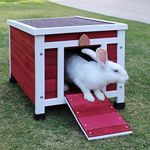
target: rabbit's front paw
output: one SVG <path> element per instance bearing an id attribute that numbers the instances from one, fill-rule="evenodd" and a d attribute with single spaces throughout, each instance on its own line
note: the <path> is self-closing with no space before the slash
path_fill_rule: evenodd
<path id="1" fill-rule="evenodd" d="M 102 101 L 104 101 L 105 97 L 103 93 L 99 90 L 94 90 L 94 93 L 97 98 Z"/>
<path id="2" fill-rule="evenodd" d="M 94 96 L 89 92 L 88 93 L 84 93 L 84 99 L 88 100 L 90 102 L 94 102 L 95 100 Z"/>

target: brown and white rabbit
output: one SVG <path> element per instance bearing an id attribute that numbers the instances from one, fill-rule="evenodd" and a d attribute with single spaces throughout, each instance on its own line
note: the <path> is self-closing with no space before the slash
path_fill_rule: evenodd
<path id="1" fill-rule="evenodd" d="M 85 99 L 93 103 L 95 99 L 91 92 L 91 90 L 93 91 L 96 97 L 100 100 L 104 100 L 105 98 L 104 94 L 101 91 L 105 86 L 111 83 L 122 82 L 124 83 L 129 78 L 127 73 L 126 71 L 121 65 L 108 60 L 107 51 L 103 49 L 99 48 L 96 49 L 96 52 L 90 49 L 85 48 L 81 50 L 81 52 L 88 55 L 93 59 L 96 61 L 88 61 L 76 54 L 73 54 L 66 58 L 65 65 L 65 75 L 68 80 L 69 78 L 69 81 L 74 83 L 77 87 L 79 87 L 83 94 Z"/>

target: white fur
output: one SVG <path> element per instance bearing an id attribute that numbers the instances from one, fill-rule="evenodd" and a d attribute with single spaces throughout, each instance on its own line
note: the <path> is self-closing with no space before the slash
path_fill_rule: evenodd
<path id="1" fill-rule="evenodd" d="M 83 49 L 82 52 L 88 55 L 92 58 L 98 62 L 92 61 L 88 61 L 84 59 L 78 55 L 77 54 L 73 54 L 66 58 L 65 63 L 65 74 L 67 79 L 71 82 L 72 82 L 81 89 L 82 93 L 83 91 L 84 98 L 91 102 L 92 102 L 95 100 L 93 94 L 92 96 L 91 90 L 93 90 L 96 97 L 100 100 L 104 100 L 105 98 L 104 94 L 101 91 L 102 88 L 111 83 L 122 82 L 126 82 L 124 81 L 128 80 L 128 75 L 127 73 L 122 66 L 118 64 L 111 61 L 108 61 L 107 55 L 107 51 L 99 48 L 96 51 L 96 53 L 93 51 L 89 49 Z M 115 70 L 118 70 L 118 72 L 113 71 Z M 102 57 L 104 56 L 105 58 L 103 59 Z M 103 56 L 101 55 L 104 54 Z"/>

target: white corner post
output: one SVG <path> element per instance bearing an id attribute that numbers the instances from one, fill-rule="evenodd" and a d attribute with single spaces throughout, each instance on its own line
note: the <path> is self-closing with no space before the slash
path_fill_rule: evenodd
<path id="1" fill-rule="evenodd" d="M 44 104 L 45 100 L 45 57 L 44 40 L 44 36 L 35 36 L 35 113 L 36 115 L 40 114 L 44 114 L 45 112 L 45 102 Z"/>
<path id="2" fill-rule="evenodd" d="M 59 46 L 57 50 L 57 56 L 58 54 L 57 59 L 57 65 L 58 63 L 57 68 L 57 97 L 60 99 L 64 98 L 64 47 L 63 46 Z"/>
<path id="3" fill-rule="evenodd" d="M 9 28 L 9 76 L 11 79 L 11 34 L 10 25 Z"/>
<path id="4" fill-rule="evenodd" d="M 123 30 L 119 30 L 117 33 L 118 42 L 117 47 L 117 63 L 120 64 L 124 69 L 125 65 L 125 31 Z M 125 84 L 123 83 L 117 83 L 117 87 L 118 95 L 116 101 L 116 103 L 124 103 L 125 101 Z"/>

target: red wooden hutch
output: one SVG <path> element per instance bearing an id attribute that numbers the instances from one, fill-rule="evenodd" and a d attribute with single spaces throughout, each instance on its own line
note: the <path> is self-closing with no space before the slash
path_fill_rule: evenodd
<path id="1" fill-rule="evenodd" d="M 12 82 L 16 80 L 26 94 L 35 106 L 35 118 L 39 117 L 44 118 L 45 110 L 46 106 L 58 105 L 67 103 L 72 112 L 86 136 L 89 140 L 127 134 L 132 133 L 131 129 L 121 117 L 119 113 L 116 111 L 107 98 L 104 102 L 95 102 L 92 104 L 82 99 L 82 94 L 78 91 L 77 93 L 72 87 L 68 93 L 64 93 L 64 53 L 71 49 L 72 50 L 81 50 L 84 46 L 79 46 L 79 39 L 83 34 L 89 37 L 90 41 L 89 47 L 93 48 L 101 47 L 107 50 L 109 59 L 120 64 L 124 67 L 125 59 L 125 31 L 127 28 L 126 24 L 107 21 L 82 17 L 76 16 L 78 17 L 51 18 L 18 20 L 20 21 L 12 20 L 7 20 L 10 28 L 10 81 Z M 118 83 L 110 85 L 104 89 L 108 98 L 112 97 L 116 97 L 115 106 L 119 108 L 125 108 L 124 95 L 124 83 Z M 96 123 L 90 124 L 90 122 L 95 122 L 95 120 L 100 121 Z M 85 108 L 81 107 L 85 104 Z M 97 115 L 99 119 L 95 119 Z M 77 111 L 77 107 L 80 109 Z"/>

